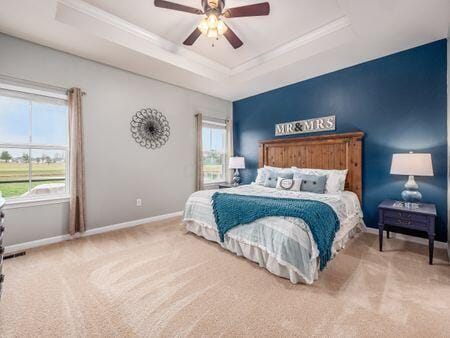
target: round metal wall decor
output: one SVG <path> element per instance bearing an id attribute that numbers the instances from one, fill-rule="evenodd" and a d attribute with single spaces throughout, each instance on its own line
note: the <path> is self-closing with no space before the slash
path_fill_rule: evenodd
<path id="1" fill-rule="evenodd" d="M 169 122 L 163 114 L 155 109 L 147 108 L 139 111 L 133 116 L 130 123 L 132 136 L 138 144 L 149 149 L 157 149 L 163 146 L 168 141 L 170 134 L 170 129 Z"/>

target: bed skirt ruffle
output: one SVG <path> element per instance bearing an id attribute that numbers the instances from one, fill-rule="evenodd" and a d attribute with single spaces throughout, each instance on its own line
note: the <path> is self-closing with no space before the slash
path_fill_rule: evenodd
<path id="1" fill-rule="evenodd" d="M 296 284 L 300 283 L 307 284 L 311 284 L 318 279 L 319 263 L 319 259 L 317 259 L 316 268 L 312 274 L 308 276 L 303 274 L 293 266 L 286 262 L 278 258 L 273 254 L 255 244 L 249 243 L 226 236 L 223 243 L 220 242 L 218 231 L 209 225 L 203 224 L 194 220 L 184 220 L 185 225 L 187 230 L 210 241 L 216 242 L 225 249 L 234 253 L 239 256 L 244 257 L 256 263 L 261 267 L 276 275 L 290 280 L 291 283 Z M 354 236 L 360 231 L 360 226 L 355 226 L 335 240 L 332 250 L 333 254 L 344 248 L 347 241 Z"/>

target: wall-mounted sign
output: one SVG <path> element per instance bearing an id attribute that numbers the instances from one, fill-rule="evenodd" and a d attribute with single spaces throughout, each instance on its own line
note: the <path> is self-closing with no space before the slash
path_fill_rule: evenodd
<path id="1" fill-rule="evenodd" d="M 335 130 L 335 124 L 336 120 L 335 116 L 328 116 L 326 117 L 296 121 L 284 123 L 276 124 L 275 129 L 275 136 L 291 135 L 296 134 L 308 133 Z"/>

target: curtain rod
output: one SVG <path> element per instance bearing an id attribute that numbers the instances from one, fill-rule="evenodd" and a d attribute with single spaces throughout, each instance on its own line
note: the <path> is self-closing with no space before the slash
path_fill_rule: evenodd
<path id="1" fill-rule="evenodd" d="M 81 95 L 84 96 L 88 94 L 84 91 L 81 91 Z M 71 89 L 67 89 L 66 92 L 66 94 L 68 94 L 73 90 Z"/>

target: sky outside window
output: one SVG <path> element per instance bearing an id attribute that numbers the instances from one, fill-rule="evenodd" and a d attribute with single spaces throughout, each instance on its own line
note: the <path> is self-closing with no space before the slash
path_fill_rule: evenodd
<path id="1" fill-rule="evenodd" d="M 43 195 L 67 193 L 66 180 L 66 169 L 68 153 L 68 108 L 64 101 L 33 95 L 29 95 L 21 93 L 8 93 L 0 96 L 0 190 L 5 198 L 32 197 L 38 197 Z"/>

